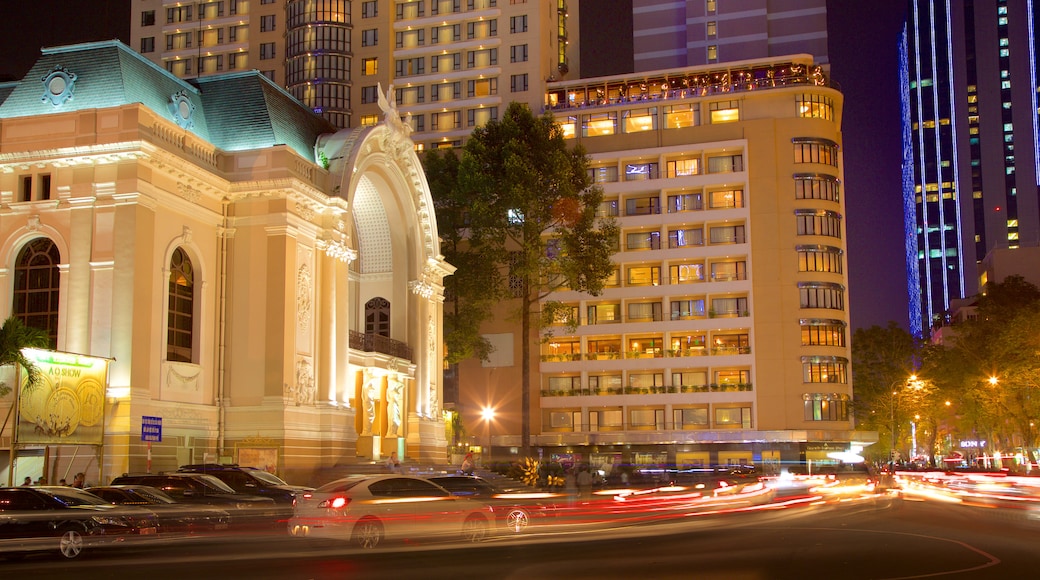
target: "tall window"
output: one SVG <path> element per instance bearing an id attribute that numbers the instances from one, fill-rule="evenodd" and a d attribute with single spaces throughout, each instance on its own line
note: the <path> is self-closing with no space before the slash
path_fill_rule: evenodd
<path id="1" fill-rule="evenodd" d="M 17 317 L 27 326 L 39 329 L 48 333 L 52 348 L 57 346 L 58 315 L 60 284 L 58 265 L 60 261 L 60 255 L 56 245 L 48 238 L 36 238 L 28 243 L 20 252 L 16 261 L 13 297 L 13 315 Z"/>
<path id="2" fill-rule="evenodd" d="M 390 303 L 385 298 L 377 297 L 368 301 L 365 306 L 365 335 L 377 335 L 386 337 L 390 337 Z"/>
<path id="3" fill-rule="evenodd" d="M 177 248 L 171 258 L 168 297 L 168 316 L 167 361 L 193 362 L 194 295 L 194 286 L 193 267 L 190 259 L 181 248 Z"/>

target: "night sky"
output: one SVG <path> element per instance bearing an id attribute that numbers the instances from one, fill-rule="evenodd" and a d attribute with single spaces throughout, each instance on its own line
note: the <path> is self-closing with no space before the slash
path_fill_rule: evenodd
<path id="1" fill-rule="evenodd" d="M 903 240 L 900 164 L 901 158 L 897 45 L 906 8 L 906 0 L 830 0 L 828 4 L 829 48 L 832 77 L 845 96 L 842 124 L 845 171 L 844 191 L 847 215 L 847 235 L 850 287 L 847 301 L 854 329 L 886 324 L 892 319 L 907 328 L 907 298 Z M 131 0 L 4 0 L 0 15 L 0 80 L 20 80 L 36 60 L 42 47 L 115 39 L 129 40 Z M 631 0 L 597 0 L 596 9 L 605 15 L 630 9 Z M 619 27 L 604 27 L 611 35 L 618 36 Z M 626 59 L 621 56 L 604 55 L 605 59 Z M 622 42 L 613 42 L 616 47 L 627 46 Z"/>

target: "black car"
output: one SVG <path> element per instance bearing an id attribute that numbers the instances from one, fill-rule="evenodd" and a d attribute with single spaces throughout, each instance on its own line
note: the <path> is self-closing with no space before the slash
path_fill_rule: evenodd
<path id="1" fill-rule="evenodd" d="M 67 560 L 77 557 L 84 548 L 134 538 L 155 535 L 157 529 L 156 516 L 148 510 L 115 506 L 85 491 L 63 486 L 23 487 L 0 488 L 0 552 L 55 551 Z"/>
<path id="2" fill-rule="evenodd" d="M 253 467 L 246 467 L 235 464 L 195 464 L 181 466 L 177 472 L 196 473 L 203 473 L 214 476 L 238 493 L 269 497 L 279 504 L 291 507 L 296 494 L 315 490 L 315 488 L 290 485 L 278 477 L 266 471 Z"/>
<path id="3" fill-rule="evenodd" d="M 548 494 L 518 485 L 508 485 L 493 482 L 478 476 L 459 475 L 427 476 L 428 480 L 445 488 L 454 495 L 472 498 L 492 506 L 498 522 L 511 532 L 519 533 L 525 530 L 534 520 L 557 516 L 557 497 L 553 494 Z"/>
<path id="4" fill-rule="evenodd" d="M 231 513 L 231 526 L 236 527 L 254 527 L 273 528 L 285 519 L 272 498 L 237 493 L 217 478 L 207 474 L 197 473 L 177 473 L 125 475 L 114 478 L 111 485 L 145 485 L 157 488 L 179 502 L 210 505 L 219 507 Z"/>
<path id="5" fill-rule="evenodd" d="M 162 491 L 154 487 L 142 485 L 114 485 L 91 487 L 87 491 L 114 505 L 139 506 L 149 510 L 156 514 L 159 532 L 163 534 L 193 534 L 223 530 L 229 527 L 230 515 L 227 511 L 215 506 L 184 502 L 178 502 Z"/>

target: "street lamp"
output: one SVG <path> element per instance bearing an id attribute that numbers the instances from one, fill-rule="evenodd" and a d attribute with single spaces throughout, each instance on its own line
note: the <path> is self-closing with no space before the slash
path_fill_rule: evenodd
<path id="1" fill-rule="evenodd" d="M 481 414 L 486 423 L 488 444 L 485 468 L 490 468 L 491 460 L 491 423 L 495 415 L 494 409 L 490 407 L 484 407 Z"/>

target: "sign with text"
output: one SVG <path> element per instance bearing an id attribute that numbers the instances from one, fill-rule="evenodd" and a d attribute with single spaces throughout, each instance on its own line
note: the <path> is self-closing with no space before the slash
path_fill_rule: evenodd
<path id="1" fill-rule="evenodd" d="M 162 417 L 146 416 L 142 416 L 141 440 L 144 442 L 162 442 Z"/>
<path id="2" fill-rule="evenodd" d="M 40 383 L 30 387 L 26 379 L 26 373 L 22 372 L 18 398 L 18 419 L 16 432 L 16 444 L 102 444 L 104 431 L 105 396 L 108 384 L 108 369 L 109 359 L 48 350 L 26 348 L 21 351 L 40 372 Z"/>

